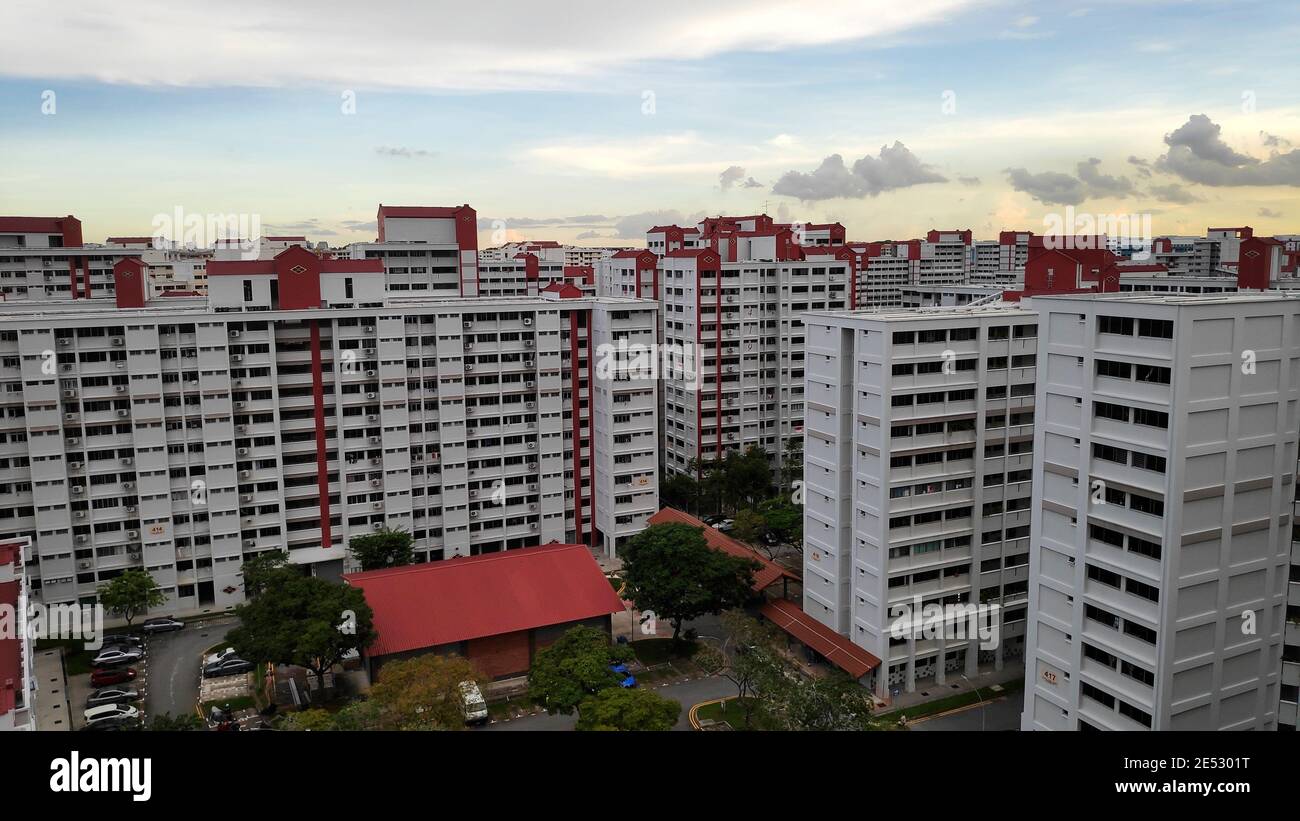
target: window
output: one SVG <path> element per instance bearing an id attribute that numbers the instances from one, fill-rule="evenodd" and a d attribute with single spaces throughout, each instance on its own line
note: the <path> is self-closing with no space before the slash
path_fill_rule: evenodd
<path id="1" fill-rule="evenodd" d="M 1103 376 L 1127 380 L 1131 378 L 1132 367 L 1129 363 L 1125 363 L 1099 359 L 1096 362 L 1096 372 L 1098 376 Z"/>
<path id="2" fill-rule="evenodd" d="M 1133 335 L 1134 320 L 1130 318 L 1107 316 L 1099 316 L 1099 332 L 1103 333 L 1121 335 Z"/>
<path id="3" fill-rule="evenodd" d="M 1149 383 L 1162 384 L 1170 384 L 1170 369 L 1165 367 L 1148 365 L 1136 365 L 1134 368 L 1136 381 Z"/>
<path id="4" fill-rule="evenodd" d="M 1172 339 L 1173 333 L 1173 322 L 1168 320 L 1142 319 L 1138 321 L 1138 335 L 1146 337 Z"/>
<path id="5" fill-rule="evenodd" d="M 1094 416 L 1098 418 L 1110 419 L 1116 421 L 1127 422 L 1129 419 L 1129 408 L 1104 402 L 1094 402 Z"/>

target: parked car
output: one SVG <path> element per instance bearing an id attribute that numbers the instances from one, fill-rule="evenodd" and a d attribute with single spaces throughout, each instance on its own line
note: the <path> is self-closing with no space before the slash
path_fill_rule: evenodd
<path id="1" fill-rule="evenodd" d="M 119 668 L 109 669 L 98 669 L 92 670 L 90 681 L 92 687 L 101 687 L 129 682 L 135 679 L 137 675 L 136 670 L 132 668 Z"/>
<path id="2" fill-rule="evenodd" d="M 143 649 L 122 645 L 107 647 L 101 649 L 92 660 L 92 664 L 98 667 L 124 665 L 138 661 L 144 656 Z"/>
<path id="3" fill-rule="evenodd" d="M 135 707 L 129 705 L 113 703 L 94 707 L 85 710 L 83 714 L 87 724 L 91 724 L 108 719 L 139 719 L 140 711 Z"/>
<path id="4" fill-rule="evenodd" d="M 101 641 L 102 647 L 127 646 L 142 648 L 144 645 L 144 641 L 143 637 L 133 634 L 125 633 L 104 634 Z"/>
<path id="5" fill-rule="evenodd" d="M 223 650 L 204 656 L 203 663 L 205 666 L 213 664 L 232 658 L 239 658 L 234 647 L 228 647 Z"/>
<path id="6" fill-rule="evenodd" d="M 172 617 L 156 617 L 147 619 L 141 625 L 142 630 L 148 634 L 167 632 L 183 629 L 186 623 Z"/>
<path id="7" fill-rule="evenodd" d="M 140 699 L 140 694 L 135 688 L 118 685 L 111 685 L 94 690 L 87 699 L 86 704 L 87 708 L 110 704 L 126 703 Z"/>
<path id="8" fill-rule="evenodd" d="M 620 663 L 610 665 L 610 670 L 620 678 L 619 686 L 623 688 L 633 688 L 637 686 L 637 682 L 634 676 L 631 675 L 626 664 Z"/>
<path id="9" fill-rule="evenodd" d="M 86 725 L 81 728 L 82 731 L 126 731 L 142 729 L 142 721 L 138 718 L 121 717 L 119 718 L 105 718 Z"/>
<path id="10" fill-rule="evenodd" d="M 204 665 L 203 672 L 205 677 L 220 677 L 247 673 L 255 667 L 251 662 L 238 658 L 228 658 L 221 661 Z"/>
<path id="11" fill-rule="evenodd" d="M 472 681 L 464 681 L 459 684 L 462 704 L 466 724 L 484 723 L 488 720 L 489 714 L 486 702 L 479 687 Z"/>
<path id="12" fill-rule="evenodd" d="M 724 519 L 712 525 L 713 527 L 721 532 L 728 532 L 734 528 L 734 521 L 731 519 Z"/>

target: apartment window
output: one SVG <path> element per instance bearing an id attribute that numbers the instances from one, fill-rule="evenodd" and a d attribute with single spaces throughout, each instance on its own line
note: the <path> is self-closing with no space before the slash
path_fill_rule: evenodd
<path id="1" fill-rule="evenodd" d="M 1100 359 L 1096 361 L 1096 372 L 1098 376 L 1103 376 L 1127 380 L 1130 379 L 1132 371 L 1132 364 Z"/>
<path id="2" fill-rule="evenodd" d="M 1099 316 L 1099 332 L 1103 333 L 1121 335 L 1133 335 L 1134 320 L 1130 318 L 1107 316 Z"/>
<path id="3" fill-rule="evenodd" d="M 1138 335 L 1144 337 L 1172 339 L 1173 333 L 1173 322 L 1169 320 L 1142 319 L 1138 321 Z"/>

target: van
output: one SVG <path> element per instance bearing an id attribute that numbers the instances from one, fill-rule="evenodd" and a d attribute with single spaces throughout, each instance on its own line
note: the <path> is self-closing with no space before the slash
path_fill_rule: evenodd
<path id="1" fill-rule="evenodd" d="M 463 681 L 459 685 L 463 710 L 466 724 L 485 723 L 488 718 L 488 709 L 484 698 L 477 684 L 472 681 Z"/>

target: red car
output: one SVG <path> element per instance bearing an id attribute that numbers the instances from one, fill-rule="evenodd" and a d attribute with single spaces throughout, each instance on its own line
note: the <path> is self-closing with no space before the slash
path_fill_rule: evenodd
<path id="1" fill-rule="evenodd" d="M 137 674 L 133 668 L 120 668 L 118 669 L 96 669 L 92 670 L 90 682 L 92 687 L 99 687 L 116 684 L 126 683 L 136 678 Z"/>

